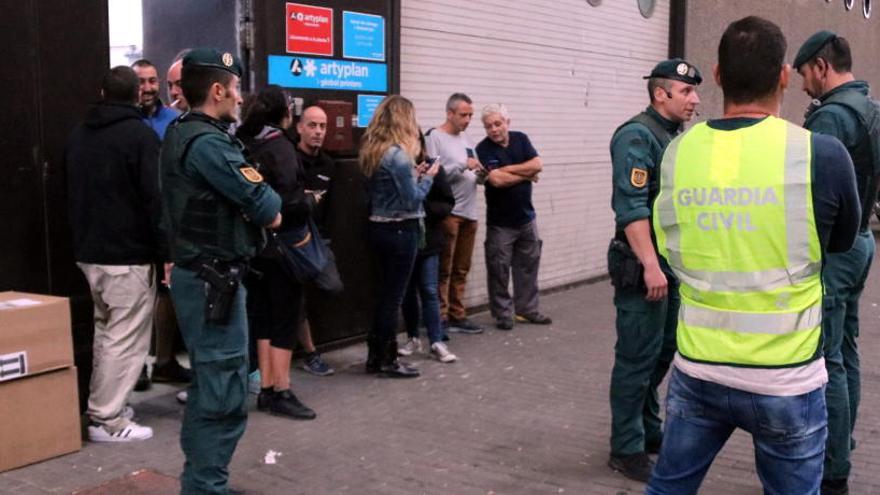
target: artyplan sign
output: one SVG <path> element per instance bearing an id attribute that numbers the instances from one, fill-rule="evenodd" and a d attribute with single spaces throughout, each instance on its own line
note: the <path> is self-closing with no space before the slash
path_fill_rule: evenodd
<path id="1" fill-rule="evenodd" d="M 286 3 L 286 52 L 293 53 L 333 56 L 333 9 L 295 3 Z"/>
<path id="2" fill-rule="evenodd" d="M 269 55 L 268 60 L 268 83 L 284 87 L 293 88 L 382 92 L 387 92 L 387 68 L 386 64 L 304 57 L 275 55 Z"/>

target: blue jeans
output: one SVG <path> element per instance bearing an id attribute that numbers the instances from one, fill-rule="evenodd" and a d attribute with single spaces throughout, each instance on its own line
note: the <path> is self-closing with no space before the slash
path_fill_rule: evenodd
<path id="1" fill-rule="evenodd" d="M 439 265 L 439 254 L 418 257 L 413 270 L 403 302 L 403 312 L 408 338 L 418 338 L 418 326 L 420 313 L 426 328 L 428 337 L 431 344 L 442 341 L 442 332 L 440 314 L 440 307 L 438 287 Z"/>
<path id="2" fill-rule="evenodd" d="M 770 396 L 751 393 L 691 377 L 673 368 L 669 383 L 666 410 L 666 423 L 660 455 L 646 490 L 647 495 L 669 494 L 674 495 L 695 494 L 715 457 L 736 427 L 752 433 L 757 471 L 766 495 L 818 495 L 822 476 L 824 451 L 827 434 L 827 420 L 823 386 L 800 396 Z"/>
<path id="3" fill-rule="evenodd" d="M 370 221 L 369 228 L 370 242 L 378 263 L 379 272 L 376 287 L 377 294 L 371 335 L 379 345 L 394 340 L 398 328 L 401 306 L 415 261 L 420 234 L 418 221 L 408 220 L 409 221 L 383 223 Z"/>

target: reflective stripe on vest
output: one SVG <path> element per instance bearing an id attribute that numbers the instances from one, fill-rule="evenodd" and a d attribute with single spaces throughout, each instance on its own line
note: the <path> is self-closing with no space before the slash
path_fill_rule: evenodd
<path id="1" fill-rule="evenodd" d="M 672 142 L 666 150 L 661 168 L 660 191 L 654 206 L 654 227 L 658 248 L 681 281 L 681 305 L 677 335 L 679 351 L 684 357 L 701 362 L 762 367 L 796 366 L 818 356 L 821 331 L 822 290 L 820 277 L 821 251 L 813 211 L 811 188 L 811 147 L 810 132 L 778 118 L 770 117 L 757 124 L 734 131 L 715 130 L 702 122 Z"/>

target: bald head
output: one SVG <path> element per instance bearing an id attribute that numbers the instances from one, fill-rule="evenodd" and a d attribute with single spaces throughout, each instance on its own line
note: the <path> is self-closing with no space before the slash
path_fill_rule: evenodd
<path id="1" fill-rule="evenodd" d="M 188 111 L 188 104 L 184 96 L 180 82 L 181 82 L 182 66 L 182 59 L 179 59 L 172 64 L 168 70 L 166 79 L 168 87 L 168 97 L 171 106 L 181 111 Z"/>
<path id="2" fill-rule="evenodd" d="M 326 134 L 327 122 L 327 116 L 323 109 L 317 106 L 309 106 L 304 111 L 297 125 L 297 131 L 300 137 L 299 144 L 299 148 L 306 153 L 310 155 L 316 155 L 323 145 Z"/>

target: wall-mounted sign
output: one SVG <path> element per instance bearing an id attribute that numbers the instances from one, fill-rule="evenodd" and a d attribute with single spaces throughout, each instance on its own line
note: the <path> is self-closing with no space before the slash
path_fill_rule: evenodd
<path id="1" fill-rule="evenodd" d="M 268 60 L 268 83 L 284 87 L 293 88 L 339 90 L 387 92 L 387 64 L 358 62 L 352 61 L 277 55 L 269 55 Z"/>
<path id="2" fill-rule="evenodd" d="M 384 98 L 384 95 L 365 95 L 359 94 L 357 97 L 357 123 L 358 127 L 367 127 L 375 112 L 376 108 Z"/>
<path id="3" fill-rule="evenodd" d="M 288 53 L 297 53 L 333 56 L 333 9 L 293 3 L 286 3 L 286 49 Z"/>
<path id="4" fill-rule="evenodd" d="M 343 11 L 343 57 L 366 60 L 385 61 L 385 20 L 383 16 L 347 11 Z"/>

